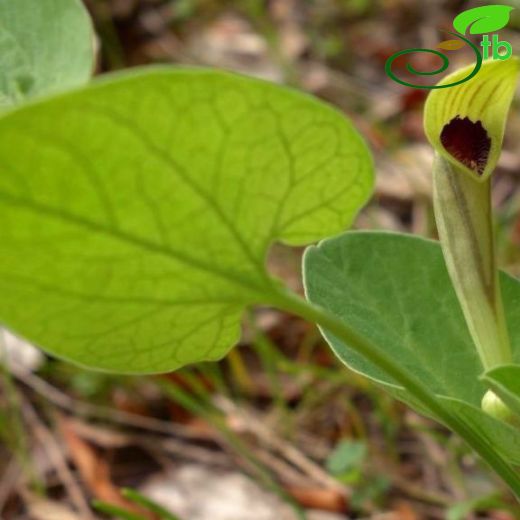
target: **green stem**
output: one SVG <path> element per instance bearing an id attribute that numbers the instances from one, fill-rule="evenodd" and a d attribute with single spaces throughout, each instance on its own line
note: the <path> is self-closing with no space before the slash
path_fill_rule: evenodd
<path id="1" fill-rule="evenodd" d="M 441 156 L 436 154 L 433 167 L 434 207 L 439 236 L 447 268 L 471 335 L 485 370 L 512 362 L 510 342 L 504 313 L 497 268 L 493 230 L 491 199 L 491 178 L 479 181 Z"/>
<path id="2" fill-rule="evenodd" d="M 298 296 L 282 288 L 277 288 L 277 297 L 270 303 L 282 309 L 295 314 L 309 321 L 314 322 L 383 370 L 399 384 L 418 399 L 430 412 L 449 428 L 461 436 L 496 472 L 508 485 L 519 500 L 520 498 L 520 477 L 509 463 L 483 438 L 474 430 L 458 417 L 445 408 L 441 403 L 420 380 L 409 374 L 389 356 L 345 324 L 342 320 L 319 307 L 314 306 Z"/>

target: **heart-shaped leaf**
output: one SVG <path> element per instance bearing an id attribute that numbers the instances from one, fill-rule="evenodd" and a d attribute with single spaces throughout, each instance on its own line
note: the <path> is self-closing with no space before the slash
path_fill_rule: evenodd
<path id="1" fill-rule="evenodd" d="M 338 232 L 349 224 L 372 191 L 372 163 L 367 147 L 348 120 L 331 107 L 304 94 L 269 83 L 227 73 L 201 70 L 163 68 L 108 78 L 75 93 L 18 109 L 0 120 L 0 322 L 58 356 L 92 367 L 127 373 L 169 371 L 187 363 L 221 358 L 236 341 L 239 334 L 239 320 L 244 307 L 253 303 L 269 303 L 278 286 L 265 272 L 264 259 L 270 244 L 276 239 L 289 244 L 303 244 Z"/>
<path id="2" fill-rule="evenodd" d="M 508 24 L 511 12 L 513 7 L 505 5 L 488 5 L 470 9 L 462 12 L 454 18 L 453 26 L 460 34 L 465 34 L 469 27 L 470 34 L 481 34 L 493 32 L 500 30 Z"/>
<path id="3" fill-rule="evenodd" d="M 375 232 L 350 232 L 335 238 L 326 240 L 317 246 L 307 249 L 304 260 L 304 270 L 306 293 L 310 302 L 324 308 L 340 318 L 355 332 L 385 352 L 441 399 L 445 407 L 465 422 L 481 429 L 480 434 L 485 440 L 497 436 L 510 440 L 500 448 L 516 463 L 520 463 L 520 433 L 481 411 L 480 404 L 487 387 L 479 379 L 482 368 L 447 273 L 440 247 L 437 243 L 412 236 Z M 424 413 L 430 413 L 409 393 L 379 368 L 362 357 L 350 346 L 338 340 L 335 336 L 325 332 L 324 336 L 336 354 L 347 366 L 384 386 L 390 393 Z M 513 345 L 517 345 L 514 359 L 520 359 L 520 308 L 514 304 L 520 300 L 520 283 L 503 273 L 501 280 L 508 324 Z"/>
<path id="4" fill-rule="evenodd" d="M 13 105 L 29 97 L 51 93 L 81 85 L 88 80 L 93 70 L 94 54 L 94 42 L 92 24 L 81 0 L 0 0 L 0 107 Z"/>
<path id="5" fill-rule="evenodd" d="M 436 394 L 448 396 L 479 405 L 485 388 L 479 379 L 482 369 L 448 276 L 439 244 L 411 236 L 374 232 L 356 232 L 323 241 L 318 246 L 307 248 L 304 261 L 305 286 L 308 299 L 342 317 L 349 325 L 396 358 L 402 365 L 415 374 Z M 352 368 L 383 384 L 395 384 L 387 376 L 332 338 L 327 338 L 340 358 Z"/>

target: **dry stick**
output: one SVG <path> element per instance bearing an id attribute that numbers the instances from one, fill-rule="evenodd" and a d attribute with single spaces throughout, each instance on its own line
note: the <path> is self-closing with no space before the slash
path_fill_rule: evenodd
<path id="1" fill-rule="evenodd" d="M 26 373 L 13 367 L 12 372 L 15 378 L 56 406 L 73 414 L 99 418 L 115 423 L 165 434 L 192 439 L 197 439 L 201 436 L 181 425 L 174 425 L 170 422 L 114 409 L 113 408 L 94 405 L 86 402 L 71 398 L 66 394 L 37 376 L 31 373 Z"/>
<path id="2" fill-rule="evenodd" d="M 311 486 L 315 479 L 311 479 L 306 475 L 302 475 L 302 473 L 296 469 L 283 459 L 269 451 L 258 448 L 251 448 L 256 458 L 263 464 L 277 474 L 280 480 L 286 485 L 305 487 L 307 485 Z"/>
<path id="3" fill-rule="evenodd" d="M 438 491 L 430 491 L 421 486 L 422 485 L 412 483 L 396 474 L 391 477 L 392 486 L 393 486 L 411 498 L 434 505 L 445 507 L 450 506 L 454 502 L 451 496 Z M 398 470 L 396 467 L 395 469 L 396 473 Z"/>
<path id="4" fill-rule="evenodd" d="M 34 374 L 13 370 L 14 377 L 56 406 L 76 415 L 82 415 L 101 418 L 117 423 L 170 435 L 194 439 L 200 437 L 186 428 L 163 421 L 113 409 L 94 405 L 73 399 Z M 318 467 L 311 462 L 296 450 L 296 454 L 292 453 L 294 459 L 298 460 L 299 464 L 292 461 L 296 466 L 307 466 L 307 474 L 311 468 L 310 476 L 319 482 L 326 483 L 330 488 L 332 482 L 335 489 L 341 489 L 345 496 L 347 491 Z M 166 449 L 181 454 L 186 451 L 170 444 L 165 444 Z M 316 479 L 316 473 L 323 474 Z"/>
<path id="5" fill-rule="evenodd" d="M 122 448 L 129 445 L 133 445 L 140 446 L 147 450 L 156 452 L 160 449 L 169 454 L 179 455 L 184 458 L 188 458 L 204 464 L 212 464 L 227 468 L 230 464 L 230 460 L 227 456 L 208 448 L 201 447 L 174 439 L 151 435 L 144 436 L 130 433 L 117 431 L 103 427 L 95 426 L 77 420 L 71 419 L 73 425 L 76 432 L 84 439 L 94 444 L 104 448 Z"/>
<path id="6" fill-rule="evenodd" d="M 216 405 L 220 407 L 225 413 L 232 414 L 241 419 L 241 425 L 249 432 L 256 436 L 272 449 L 278 452 L 316 482 L 328 487 L 336 490 L 345 496 L 349 496 L 349 489 L 340 483 L 332 477 L 317 464 L 313 462 L 291 444 L 280 439 L 252 414 L 239 409 L 232 402 L 222 396 L 217 400 Z"/>
<path id="7" fill-rule="evenodd" d="M 76 415 L 93 416 L 129 426 L 155 431 L 161 433 L 188 438 L 198 438 L 196 434 L 188 429 L 165 421 L 104 407 L 94 405 L 71 398 L 66 394 L 32 373 L 27 373 L 14 369 L 13 374 L 17 379 L 53 404 Z M 260 437 L 273 448 L 285 455 L 287 459 L 316 481 L 338 490 L 347 496 L 348 490 L 331 477 L 316 464 L 311 461 L 300 452 L 291 446 L 276 438 L 262 426 L 262 433 L 255 427 L 253 433 Z M 262 424 L 255 420 L 255 424 Z"/>
<path id="8" fill-rule="evenodd" d="M 27 422 L 32 425 L 32 430 L 48 455 L 50 460 L 55 467 L 64 485 L 71 500 L 81 517 L 88 520 L 94 519 L 87 500 L 67 464 L 66 458 L 59 444 L 51 432 L 40 419 L 30 403 L 25 399 L 21 410 Z"/>
<path id="9" fill-rule="evenodd" d="M 24 384 L 56 406 L 73 413 L 103 418 L 113 422 L 167 434 L 193 438 L 197 436 L 193 433 L 164 421 L 94 405 L 73 399 L 34 374 L 26 373 L 18 373 L 14 371 L 14 376 Z M 265 431 L 256 428 L 260 422 L 254 419 L 255 427 L 247 427 L 256 435 L 286 456 L 287 459 L 316 481 L 333 487 L 345 493 L 346 489 L 314 463 L 293 447 L 274 437 L 268 430 L 266 439 Z M 148 447 L 156 446 L 158 442 L 170 454 L 187 456 L 204 463 L 225 464 L 224 457 L 220 458 L 215 456 L 211 451 L 201 448 L 189 447 L 172 439 L 162 439 L 158 438 L 148 441 L 136 435 L 124 434 L 124 439 Z M 448 503 L 446 496 L 420 493 L 418 488 L 412 488 L 399 479 L 395 479 L 394 485 L 413 497 L 422 499 L 432 503 Z M 95 435 L 87 430 L 87 426 L 83 424 L 80 428 L 83 436 L 89 440 L 96 441 Z"/>

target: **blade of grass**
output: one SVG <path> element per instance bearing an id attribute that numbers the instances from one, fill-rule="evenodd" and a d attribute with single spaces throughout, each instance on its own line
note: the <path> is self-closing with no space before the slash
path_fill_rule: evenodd
<path id="1" fill-rule="evenodd" d="M 144 516 L 130 512 L 118 506 L 98 500 L 94 500 L 92 503 L 93 508 L 100 512 L 122 520 L 149 520 Z"/>
<path id="2" fill-rule="evenodd" d="M 163 507 L 146 497 L 135 490 L 128 488 L 124 488 L 121 490 L 123 497 L 147 509 L 153 513 L 157 514 L 163 520 L 181 520 L 176 516 Z"/>

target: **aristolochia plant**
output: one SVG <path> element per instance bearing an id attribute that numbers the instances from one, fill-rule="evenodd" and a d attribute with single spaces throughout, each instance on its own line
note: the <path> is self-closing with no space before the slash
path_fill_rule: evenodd
<path id="1" fill-rule="evenodd" d="M 518 72 L 518 60 L 512 59 L 499 67 L 496 62 L 488 62 L 477 82 L 472 82 L 457 89 L 433 94 L 429 97 L 425 110 L 425 127 L 427 135 L 436 151 L 433 168 L 434 206 L 442 248 L 450 277 L 458 297 L 466 322 L 484 369 L 489 370 L 501 365 L 512 363 L 513 355 L 506 323 L 495 255 L 491 201 L 491 176 L 500 152 L 507 112 L 513 96 Z M 506 418 L 510 414 L 491 391 L 484 396 L 483 407 Z M 451 76 L 452 81 L 467 71 L 463 70 Z"/>
<path id="2" fill-rule="evenodd" d="M 4 101 L 0 129 L 0 322 L 55 355 L 98 370 L 139 374 L 173 370 L 186 364 L 221 358 L 237 341 L 243 309 L 254 304 L 269 304 L 317 323 L 337 356 L 352 369 L 362 373 L 411 406 L 440 421 L 463 437 L 496 471 L 520 498 L 520 433 L 511 423 L 520 405 L 520 315 L 520 283 L 506 275 L 497 275 L 492 235 L 489 178 L 500 151 L 505 119 L 516 81 L 517 61 L 485 63 L 477 76 L 457 87 L 438 89 L 428 100 L 425 129 L 436 152 L 434 171 L 435 207 L 445 261 L 438 243 L 410 236 L 387 233 L 353 232 L 336 236 L 306 250 L 304 264 L 307 301 L 292 293 L 267 272 L 263 261 L 273 241 L 300 246 L 341 232 L 371 195 L 372 161 L 366 145 L 344 115 L 309 96 L 276 85 L 228 73 L 201 69 L 165 67 L 142 69 L 106 76 L 86 84 L 93 62 L 91 25 L 78 0 L 51 0 L 0 0 L 1 93 Z"/>

